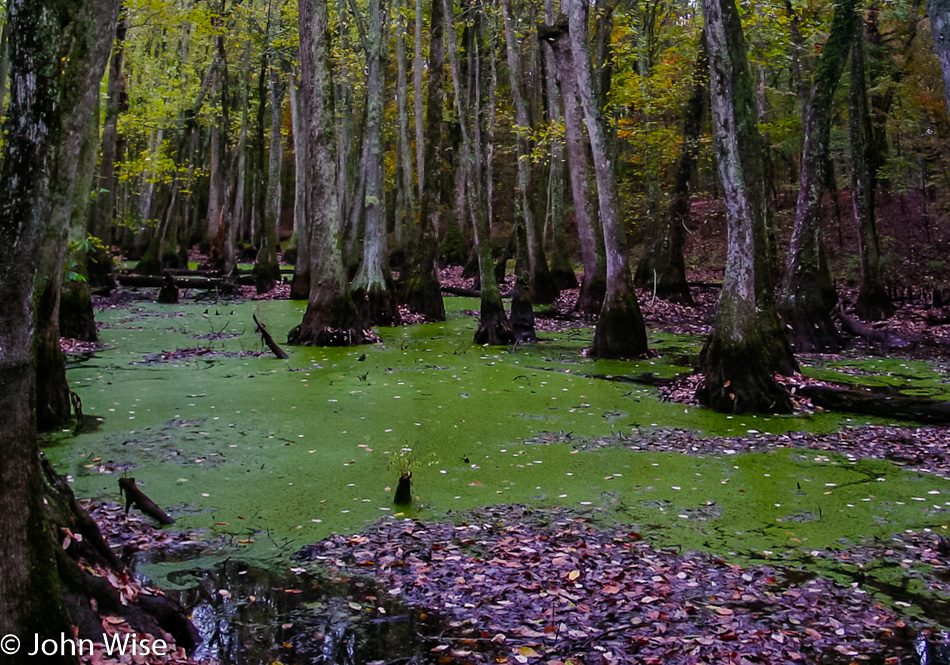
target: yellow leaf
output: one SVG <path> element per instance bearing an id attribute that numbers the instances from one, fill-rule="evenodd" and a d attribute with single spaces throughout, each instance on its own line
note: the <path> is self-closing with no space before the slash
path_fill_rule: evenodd
<path id="1" fill-rule="evenodd" d="M 569 580 L 573 581 L 579 578 L 581 574 L 580 571 L 575 569 L 569 572 L 568 577 Z"/>

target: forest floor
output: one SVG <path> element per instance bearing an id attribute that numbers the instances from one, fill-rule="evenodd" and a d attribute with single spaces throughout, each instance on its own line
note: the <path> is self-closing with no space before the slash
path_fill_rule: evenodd
<path id="1" fill-rule="evenodd" d="M 502 505 L 452 516 L 451 522 L 427 523 L 395 516 L 384 518 L 358 533 L 334 536 L 308 546 L 296 554 L 298 585 L 306 585 L 309 561 L 341 578 L 368 578 L 376 585 L 354 595 L 349 604 L 353 622 L 389 621 L 378 594 L 400 598 L 414 614 L 418 639 L 377 663 L 596 663 L 693 664 L 878 663 L 889 665 L 950 663 L 950 637 L 933 618 L 950 616 L 950 542 L 946 526 L 805 552 L 806 558 L 829 561 L 842 574 L 832 580 L 802 569 L 800 562 L 782 559 L 737 563 L 709 553 L 657 547 L 647 535 L 613 523 L 596 509 L 528 508 L 522 505 Z M 618 435 L 585 442 L 584 448 L 609 447 L 708 456 L 793 448 L 886 460 L 901 468 L 950 478 L 950 430 L 945 426 L 874 425 L 824 435 L 751 433 L 735 437 L 700 437 L 688 430 L 660 429 L 635 438 Z M 853 339 L 849 355 L 890 355 L 941 362 L 950 355 L 950 329 L 938 295 L 948 282 L 942 262 L 947 239 L 934 237 L 924 222 L 908 227 L 900 210 L 927 203 L 912 197 L 883 210 L 882 234 L 887 258 L 901 239 L 913 235 L 907 266 L 930 265 L 929 278 L 915 268 L 889 272 L 898 312 L 873 328 L 887 334 L 872 341 Z M 644 291 L 638 293 L 648 329 L 702 335 L 709 333 L 719 293 L 720 263 L 725 232 L 715 210 L 708 210 L 691 235 L 688 250 L 698 268 L 690 272 L 696 307 L 675 306 Z M 91 510 L 116 549 L 147 549 L 169 547 L 168 536 L 142 521 L 126 522 L 115 506 L 95 505 Z M 304 662 L 326 650 L 328 636 L 304 623 L 283 625 L 278 662 Z M 538 332 L 560 330 L 580 324 L 571 313 L 578 291 L 568 290 L 553 307 L 537 310 Z M 847 219 L 828 231 L 833 262 L 846 267 L 844 248 L 855 244 Z M 665 399 L 694 404 L 695 374 L 663 389 Z M 456 267 L 441 271 L 444 285 L 473 288 Z M 120 308 L 138 296 L 122 290 L 96 305 Z M 846 311 L 856 298 L 855 283 L 847 278 L 838 287 Z M 243 298 L 287 298 L 286 284 L 260 297 L 245 287 Z M 89 352 L 90 346 L 64 339 L 66 352 Z M 790 387 L 816 381 L 799 375 L 787 380 Z M 815 409 L 804 399 L 797 400 L 798 409 Z"/>

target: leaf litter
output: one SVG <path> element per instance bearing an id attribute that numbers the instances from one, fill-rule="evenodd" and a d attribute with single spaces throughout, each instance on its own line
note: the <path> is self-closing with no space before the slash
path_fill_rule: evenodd
<path id="1" fill-rule="evenodd" d="M 429 636 L 434 662 L 589 663 L 697 664 L 878 663 L 915 663 L 913 641 L 920 628 L 872 596 L 862 586 L 791 572 L 776 565 L 739 565 L 707 553 L 656 548 L 629 527 L 600 528 L 588 517 L 562 508 L 536 509 L 512 505 L 484 509 L 458 523 L 423 523 L 413 519 L 383 518 L 359 535 L 335 535 L 300 550 L 295 559 L 315 562 L 349 574 L 372 574 L 383 588 L 410 606 L 442 616 L 445 630 Z M 931 552 L 938 542 L 931 537 L 913 545 Z"/>
<path id="2" fill-rule="evenodd" d="M 167 552 L 190 552 L 194 554 L 208 547 L 209 543 L 199 540 L 191 533 L 155 529 L 146 518 L 135 513 L 125 514 L 120 505 L 113 503 L 101 503 L 79 500 L 80 505 L 95 521 L 109 544 L 126 562 L 137 552 L 155 549 Z M 92 652 L 83 652 L 80 656 L 80 665 L 111 665 L 119 663 L 141 665 L 213 665 L 212 661 L 196 660 L 175 644 L 174 638 L 166 633 L 150 636 L 164 641 L 169 647 L 166 652 L 145 654 L 140 652 L 111 653 L 101 641 L 94 641 Z M 144 581 L 138 576 L 87 565 L 85 571 L 104 580 L 116 590 L 123 605 L 142 596 L 165 595 L 161 590 Z M 125 619 L 108 614 L 94 604 L 93 609 L 100 618 L 104 636 L 132 634 L 134 630 Z M 138 633 L 134 639 L 141 640 L 147 636 Z"/>

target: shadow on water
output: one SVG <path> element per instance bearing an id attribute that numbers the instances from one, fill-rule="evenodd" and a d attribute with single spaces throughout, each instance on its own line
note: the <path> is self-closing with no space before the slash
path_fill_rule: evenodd
<path id="1" fill-rule="evenodd" d="M 193 656 L 197 659 L 213 659 L 224 665 L 262 665 L 277 662 L 287 665 L 359 665 L 365 663 L 426 663 L 430 645 L 423 634 L 436 635 L 444 629 L 433 616 L 406 608 L 371 580 L 364 578 L 335 578 L 309 569 L 305 572 L 281 572 L 230 559 L 209 567 L 207 561 L 196 559 L 175 563 L 162 582 L 167 594 L 190 610 L 193 622 L 204 640 Z M 162 564 L 153 560 L 148 564 Z"/>

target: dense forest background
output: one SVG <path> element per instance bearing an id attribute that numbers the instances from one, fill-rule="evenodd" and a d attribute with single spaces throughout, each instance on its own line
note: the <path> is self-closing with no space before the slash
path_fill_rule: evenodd
<path id="1" fill-rule="evenodd" d="M 185 250 L 202 242 L 210 250 L 220 229 L 228 229 L 229 243 L 257 249 L 272 226 L 286 251 L 295 247 L 295 109 L 298 73 L 296 5 L 284 3 L 129 3 L 125 6 L 109 71 L 103 81 L 100 108 L 101 144 L 90 215 L 91 235 L 118 246 L 147 273 L 185 265 Z M 555 7 L 526 3 L 463 3 L 449 19 L 455 33 L 463 111 L 477 105 L 482 128 L 479 183 L 485 190 L 485 211 L 497 252 L 510 234 L 516 212 L 518 160 L 530 162 L 532 199 L 552 266 L 579 251 L 575 205 L 565 179 L 565 125 L 553 76 L 557 67 L 537 29 L 555 20 Z M 382 160 L 381 200 L 391 254 L 404 252 L 420 198 L 426 91 L 430 76 L 431 4 L 379 3 L 376 26 L 369 24 L 369 7 L 342 1 L 329 4 L 343 239 L 347 264 L 358 265 L 365 222 L 363 208 L 370 160 Z M 708 74 L 697 66 L 702 20 L 696 5 L 668 2 L 645 3 L 603 2 L 592 9 L 595 84 L 610 122 L 624 222 L 637 260 L 672 198 L 689 96 Z M 940 191 L 945 188 L 948 126 L 941 72 L 922 3 L 871 3 L 861 14 L 876 175 L 886 224 L 904 220 L 908 231 L 924 235 L 923 256 L 908 258 L 894 242 L 884 243 L 882 260 L 887 279 L 901 283 L 910 269 L 942 286 Z M 803 117 L 813 75 L 828 37 L 834 6 L 817 3 L 758 3 L 740 8 L 753 73 L 760 130 L 767 139 L 766 173 L 780 239 L 790 236 L 792 202 L 799 187 Z M 438 230 L 443 260 L 468 263 L 473 241 L 464 193 L 465 172 L 451 63 L 445 60 L 437 171 L 441 216 Z M 845 68 L 832 100 L 829 152 L 827 211 L 831 244 L 856 248 L 849 233 L 851 151 L 848 98 L 853 72 Z M 719 194 L 707 111 L 702 117 L 690 187 L 694 202 L 715 202 Z M 835 276 L 856 282 L 857 252 L 845 252 Z M 379 127 L 381 150 L 373 154 L 365 147 Z M 379 49 L 380 73 L 369 69 L 373 49 Z M 228 270 L 239 256 L 225 251 L 220 259 Z M 516 55 L 510 58 L 505 31 L 513 33 Z M 716 212 L 705 205 L 693 217 Z"/>

